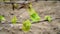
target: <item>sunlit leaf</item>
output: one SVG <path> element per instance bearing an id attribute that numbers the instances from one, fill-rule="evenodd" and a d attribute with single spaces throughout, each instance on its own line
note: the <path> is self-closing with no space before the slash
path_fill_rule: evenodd
<path id="1" fill-rule="evenodd" d="M 5 21 L 5 18 L 4 17 L 0 15 L 0 21 Z"/>
<path id="2" fill-rule="evenodd" d="M 39 16 L 34 9 L 33 9 L 31 4 L 28 6 L 31 7 L 27 9 L 31 19 L 33 22 L 36 22 L 40 20 L 40 17 Z"/>
<path id="3" fill-rule="evenodd" d="M 23 22 L 22 30 L 26 32 L 28 32 L 30 30 L 31 26 L 31 22 L 28 20 L 27 20 Z"/>
<path id="4" fill-rule="evenodd" d="M 48 20 L 48 22 L 51 22 L 52 20 L 51 16 L 45 16 L 45 20 Z"/>
<path id="5" fill-rule="evenodd" d="M 11 21 L 13 23 L 11 24 L 16 24 L 17 20 L 16 16 L 14 16 Z"/>

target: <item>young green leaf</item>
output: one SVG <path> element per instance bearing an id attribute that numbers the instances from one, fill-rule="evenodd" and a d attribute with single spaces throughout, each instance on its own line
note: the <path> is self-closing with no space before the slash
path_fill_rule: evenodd
<path id="1" fill-rule="evenodd" d="M 0 15 L 0 21 L 5 21 L 5 18 L 4 17 Z"/>
<path id="2" fill-rule="evenodd" d="M 34 22 L 36 22 L 40 20 L 40 18 L 36 13 L 32 13 L 34 14 L 30 15 L 31 20 Z"/>
<path id="3" fill-rule="evenodd" d="M 31 26 L 31 22 L 28 20 L 27 20 L 23 22 L 22 30 L 26 32 L 28 32 L 30 30 Z"/>
<path id="4" fill-rule="evenodd" d="M 45 20 L 49 20 L 47 21 L 50 22 L 52 21 L 51 16 L 45 16 Z"/>
<path id="5" fill-rule="evenodd" d="M 27 9 L 29 13 L 30 17 L 33 22 L 36 22 L 40 20 L 40 17 L 39 16 L 32 7 L 31 3 L 30 5 L 29 3 L 29 8 Z"/>
<path id="6" fill-rule="evenodd" d="M 13 23 L 11 24 L 16 24 L 17 20 L 16 16 L 14 16 L 11 21 Z"/>

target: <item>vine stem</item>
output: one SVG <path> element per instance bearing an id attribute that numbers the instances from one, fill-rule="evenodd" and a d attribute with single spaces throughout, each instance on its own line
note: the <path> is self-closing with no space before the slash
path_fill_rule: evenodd
<path id="1" fill-rule="evenodd" d="M 41 20 L 37 22 L 33 22 L 31 21 L 32 24 L 41 23 L 42 22 L 46 22 L 48 20 L 42 19 Z M 52 18 L 52 21 L 59 19 L 60 19 L 60 18 Z M 15 22 L 18 24 L 23 24 L 21 23 L 20 22 L 20 21 Z M 8 24 L 12 24 L 11 21 L 8 21 Z M 1 21 L 1 24 L 6 24 L 5 22 L 3 23 Z M 30 19 L 29 18 L 29 20 L 30 20 Z"/>
<path id="2" fill-rule="evenodd" d="M 3 24 L 6 25 L 10 25 L 11 27 L 16 26 L 22 26 L 22 24 Z M 45 22 L 47 21 L 43 19 L 39 21 L 35 23 L 36 22 L 32 22 L 32 26 L 33 25 L 37 23 Z M 60 19 L 60 18 L 56 18 L 54 19 L 53 17 L 52 21 L 57 20 L 55 19 Z"/>
<path id="3" fill-rule="evenodd" d="M 3 28 L 0 27 L 2 29 L 0 29 L 1 31 L 4 27 L 4 29 L 14 28 L 18 29 L 16 28 L 21 29 L 23 24 L 1 24 L 1 25 Z M 37 28 L 36 26 L 40 24 L 32 23 L 31 27 L 33 27 L 33 26 Z M 39 20 L 39 23 L 46 22 L 45 20 L 41 20 L 40 22 Z M 52 21 L 59 19 L 60 19 L 60 18 L 56 18 L 54 19 L 53 17 Z M 40 27 L 39 25 L 38 27 Z M 38 22 L 37 21 L 37 23 L 38 23 Z"/>

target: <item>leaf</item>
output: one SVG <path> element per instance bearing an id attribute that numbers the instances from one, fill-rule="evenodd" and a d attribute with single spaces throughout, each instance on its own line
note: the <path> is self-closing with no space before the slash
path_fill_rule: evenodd
<path id="1" fill-rule="evenodd" d="M 34 14 L 30 15 L 31 20 L 34 22 L 36 22 L 40 20 L 40 18 L 36 13 L 32 13 Z"/>
<path id="2" fill-rule="evenodd" d="M 13 23 L 11 24 L 16 24 L 17 20 L 16 16 L 14 16 L 11 21 Z"/>
<path id="3" fill-rule="evenodd" d="M 27 20 L 23 22 L 22 30 L 26 32 L 28 32 L 30 30 L 31 26 L 31 22 L 28 20 Z"/>
<path id="4" fill-rule="evenodd" d="M 4 17 L 0 15 L 0 21 L 5 21 L 5 18 Z"/>
<path id="5" fill-rule="evenodd" d="M 51 22 L 52 20 L 51 16 L 45 16 L 45 20 L 48 20 L 48 22 Z"/>
<path id="6" fill-rule="evenodd" d="M 32 7 L 31 3 L 29 6 L 30 8 L 27 9 L 31 19 L 33 22 L 36 22 L 40 20 L 40 17 L 39 16 Z"/>

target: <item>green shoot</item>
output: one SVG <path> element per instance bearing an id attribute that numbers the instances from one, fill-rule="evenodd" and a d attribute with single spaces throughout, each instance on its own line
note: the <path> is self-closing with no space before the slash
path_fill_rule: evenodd
<path id="1" fill-rule="evenodd" d="M 36 22 L 40 20 L 40 17 L 39 16 L 32 7 L 32 6 L 33 5 L 29 4 L 30 9 L 29 7 L 28 10 L 30 17 L 33 22 Z"/>
<path id="2" fill-rule="evenodd" d="M 49 23 L 50 22 L 52 21 L 51 16 L 45 16 L 45 21 L 46 19 Z"/>
<path id="3" fill-rule="evenodd" d="M 31 26 L 31 22 L 28 20 L 27 20 L 23 22 L 22 30 L 26 32 L 28 32 L 30 30 Z"/>
<path id="4" fill-rule="evenodd" d="M 5 18 L 4 17 L 0 15 L 0 21 L 5 21 Z"/>
<path id="5" fill-rule="evenodd" d="M 11 24 L 16 24 L 17 20 L 16 16 L 14 16 L 11 21 L 13 23 Z"/>

